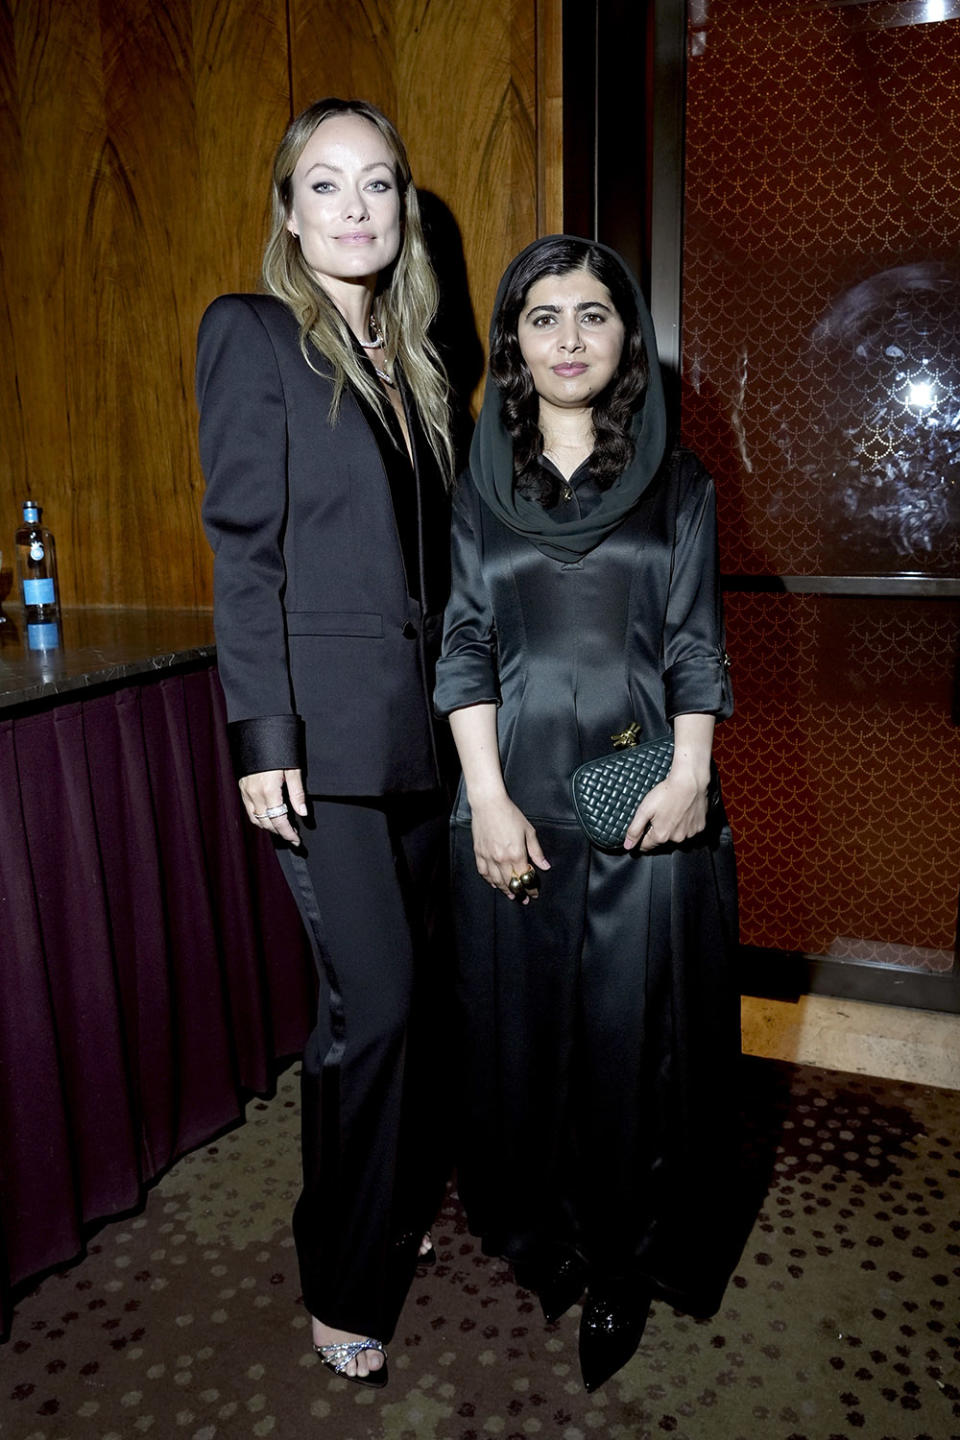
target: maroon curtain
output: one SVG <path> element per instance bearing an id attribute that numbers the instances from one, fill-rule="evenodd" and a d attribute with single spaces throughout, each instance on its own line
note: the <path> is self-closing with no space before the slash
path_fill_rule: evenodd
<path id="1" fill-rule="evenodd" d="M 151 1177 L 240 1115 L 243 1093 L 268 1089 L 276 1058 L 299 1050 L 313 1021 L 313 967 L 300 921 L 266 837 L 246 824 L 226 750 L 222 694 L 213 668 L 207 667 L 0 720 L 0 1331 L 9 1323 L 9 1287 L 79 1252 L 85 1223 L 135 1207 Z"/>

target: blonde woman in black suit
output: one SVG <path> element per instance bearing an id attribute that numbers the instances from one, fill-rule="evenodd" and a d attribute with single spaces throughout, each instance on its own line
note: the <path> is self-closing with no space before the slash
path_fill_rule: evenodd
<path id="1" fill-rule="evenodd" d="M 411 1067 L 426 1064 L 410 1041 L 411 996 L 437 896 L 447 818 L 431 716 L 432 670 L 446 588 L 446 480 L 452 468 L 446 380 L 427 332 L 438 301 L 406 153 L 390 121 L 366 102 L 326 99 L 309 106 L 288 128 L 274 162 L 272 233 L 263 260 L 264 295 L 223 295 L 209 307 L 200 327 L 197 375 L 201 457 L 208 483 L 202 516 L 215 554 L 215 627 L 231 749 L 250 823 L 270 832 L 313 944 L 321 986 L 318 1019 L 303 1061 L 303 1190 L 293 1217 L 304 1299 L 312 1317 L 313 1341 L 324 1363 L 354 1381 L 381 1386 L 388 1378 L 385 1352 L 418 1258 L 432 1258 L 425 1235 L 443 1175 L 424 1146 L 434 1131 L 428 1114 L 411 1099 Z"/>

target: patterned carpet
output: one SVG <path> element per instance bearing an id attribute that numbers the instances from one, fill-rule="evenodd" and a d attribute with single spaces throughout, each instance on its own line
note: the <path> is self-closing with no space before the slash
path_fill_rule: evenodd
<path id="1" fill-rule="evenodd" d="M 505 1265 L 481 1256 L 452 1194 L 434 1230 L 440 1264 L 418 1276 L 390 1351 L 391 1381 L 383 1393 L 361 1389 L 324 1373 L 310 1350 L 308 1326 L 301 1309 L 288 1219 L 297 1183 L 297 1082 L 294 1068 L 280 1077 L 274 1099 L 249 1104 L 247 1124 L 181 1161 L 154 1189 L 143 1213 L 100 1229 L 81 1264 L 43 1280 L 19 1305 L 9 1342 L 0 1349 L 0 1433 L 4 1440 L 109 1440 L 319 1436 L 323 1440 L 644 1440 L 953 1440 L 960 1435 L 960 1183 L 960 1094 L 750 1059 L 743 1064 L 749 1159 L 743 1201 L 748 1239 L 719 1314 L 697 1322 L 657 1303 L 636 1359 L 600 1392 L 588 1397 L 580 1384 L 576 1345 L 578 1308 L 548 1329 L 533 1298 L 515 1286 Z M 730 1177 L 703 1176 L 703 1220 L 710 1224 L 710 1194 Z"/>

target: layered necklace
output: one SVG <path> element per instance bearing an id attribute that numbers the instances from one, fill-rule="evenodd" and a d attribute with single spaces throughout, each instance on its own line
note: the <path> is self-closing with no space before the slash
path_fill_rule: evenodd
<path id="1" fill-rule="evenodd" d="M 373 338 L 369 341 L 359 341 L 367 352 L 384 348 L 384 337 L 375 315 L 371 312 L 369 320 L 369 331 Z M 379 378 L 387 385 L 393 387 L 395 383 L 393 376 L 385 366 L 378 366 L 374 358 L 369 356 L 372 365 Z"/>

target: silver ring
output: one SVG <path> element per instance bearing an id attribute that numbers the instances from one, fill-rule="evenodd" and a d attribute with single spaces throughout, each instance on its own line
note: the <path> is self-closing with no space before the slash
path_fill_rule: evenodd
<path id="1" fill-rule="evenodd" d="M 264 811 L 262 816 L 256 818 L 268 818 L 273 819 L 288 813 L 288 808 L 286 804 L 280 804 L 280 805 L 269 807 Z"/>

